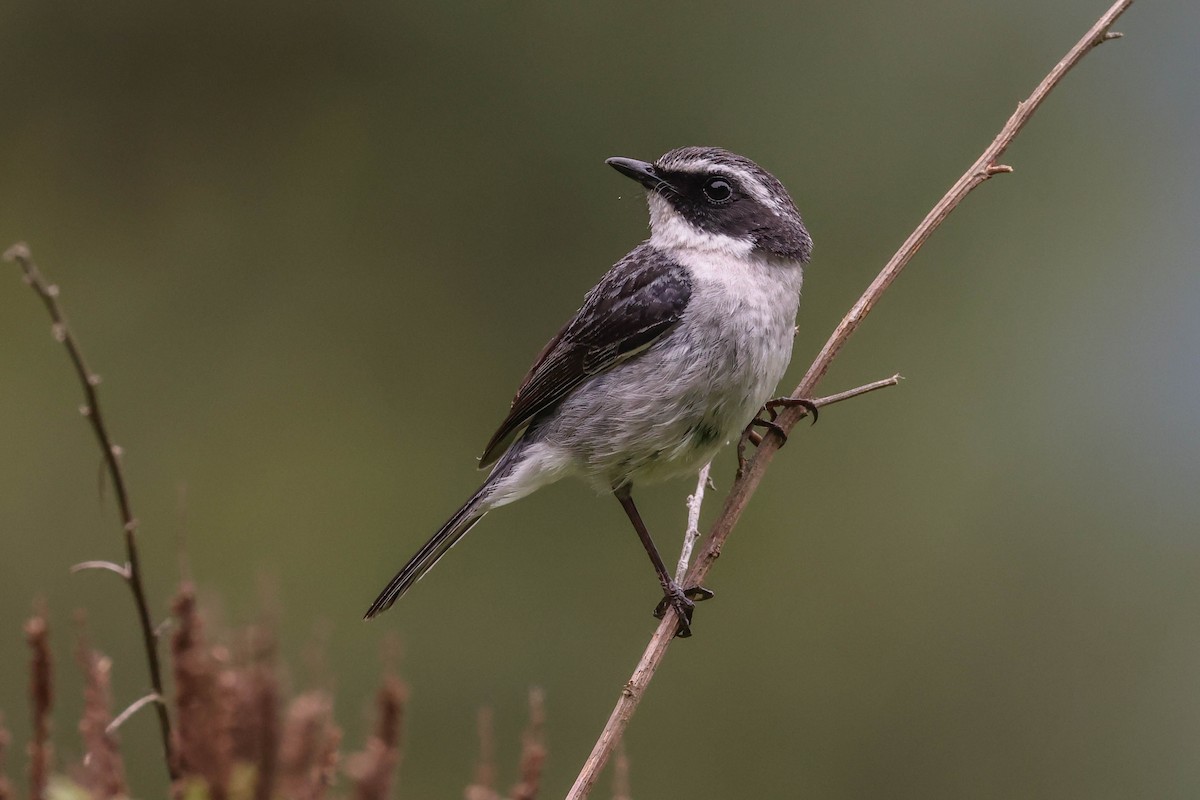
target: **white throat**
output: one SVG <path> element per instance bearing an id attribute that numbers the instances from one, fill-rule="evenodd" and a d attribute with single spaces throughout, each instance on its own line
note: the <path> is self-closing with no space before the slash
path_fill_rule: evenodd
<path id="1" fill-rule="evenodd" d="M 748 239 L 708 232 L 697 227 L 682 217 L 667 200 L 654 191 L 648 194 L 651 233 L 650 242 L 654 247 L 671 252 L 681 251 L 717 255 L 743 259 L 750 258 L 755 244 Z"/>

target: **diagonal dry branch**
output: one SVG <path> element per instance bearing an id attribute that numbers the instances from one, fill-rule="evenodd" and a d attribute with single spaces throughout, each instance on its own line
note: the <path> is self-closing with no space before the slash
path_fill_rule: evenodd
<path id="1" fill-rule="evenodd" d="M 999 162 L 1004 152 L 1043 101 L 1069 71 L 1099 44 L 1121 36 L 1109 30 L 1133 0 L 1117 0 L 1041 81 L 1028 98 L 1019 105 L 995 139 L 938 202 L 897 251 L 841 321 L 792 394 L 796 398 L 809 398 L 844 344 L 926 240 L 972 190 L 996 174 L 1012 172 L 1012 168 Z M 625 684 L 612 713 L 568 795 L 566 800 L 586 799 L 622 735 L 674 637 L 678 624 L 675 610 L 669 609 L 654 633 L 629 681 Z M 689 571 L 685 585 L 701 584 L 757 487 L 781 443 L 777 434 L 766 435 L 744 475 L 733 484 L 720 515 L 704 540 L 699 556 Z M 776 421 L 787 433 L 804 415 L 803 408 L 784 409 Z"/>
<path id="2" fill-rule="evenodd" d="M 68 325 L 58 299 L 58 287 L 46 281 L 33 260 L 28 246 L 22 242 L 12 246 L 4 254 L 5 260 L 15 262 L 21 267 L 26 282 L 40 298 L 51 318 L 54 337 L 66 347 L 85 396 L 81 412 L 88 420 L 101 450 L 105 466 L 116 495 L 122 524 L 127 563 L 123 567 L 109 562 L 83 562 L 72 571 L 95 568 L 109 570 L 121 576 L 132 592 L 146 654 L 153 693 L 147 696 L 154 698 L 162 742 L 172 780 L 176 778 L 172 748 L 170 719 L 165 705 L 161 664 L 157 650 L 157 637 L 151 619 L 141 575 L 136 536 L 138 522 L 133 514 L 119 458 L 120 450 L 110 436 L 100 407 L 97 388 L 101 378 L 88 368 L 79 346 Z M 129 713 L 147 703 L 144 698 L 133 705 Z"/>

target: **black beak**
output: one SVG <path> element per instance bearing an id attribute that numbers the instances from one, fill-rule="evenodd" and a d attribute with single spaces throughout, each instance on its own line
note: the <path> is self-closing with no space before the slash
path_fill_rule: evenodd
<path id="1" fill-rule="evenodd" d="M 654 164 L 638 160 L 621 157 L 614 157 L 606 160 L 607 164 L 611 166 L 623 175 L 637 181 L 649 190 L 653 190 L 664 184 L 668 184 Z"/>

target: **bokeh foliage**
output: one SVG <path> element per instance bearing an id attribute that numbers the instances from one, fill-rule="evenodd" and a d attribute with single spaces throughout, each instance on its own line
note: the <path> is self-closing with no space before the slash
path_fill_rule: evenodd
<path id="1" fill-rule="evenodd" d="M 547 690 L 548 797 L 565 791 L 651 629 L 656 584 L 615 502 L 568 482 L 493 515 L 398 608 L 370 626 L 357 620 L 378 587 L 476 484 L 472 460 L 498 420 L 523 369 L 598 275 L 645 234 L 644 204 L 602 161 L 613 154 L 648 158 L 679 144 L 719 144 L 755 157 L 790 186 L 815 238 L 791 377 L 796 377 L 860 289 L 1048 68 L 1104 8 L 1095 2 L 596 3 L 90 4 L 28 1 L 0 8 L 0 245 L 25 238 L 55 281 L 102 386 L 114 436 L 124 447 L 153 595 L 165 616 L 183 536 L 192 573 L 237 622 L 255 614 L 261 574 L 273 575 L 283 602 L 281 641 L 299 684 L 321 680 L 300 656 L 319 627 L 348 737 L 362 738 L 385 631 L 403 637 L 413 733 L 401 787 L 409 797 L 451 796 L 470 772 L 476 708 L 495 706 L 498 742 L 518 742 L 528 684 Z M 719 598 L 698 612 L 695 638 L 675 647 L 629 731 L 634 795 L 646 797 L 1193 797 L 1200 785 L 1198 477 L 1200 166 L 1193 141 L 1200 122 L 1199 6 L 1186 2 L 1137 4 L 1118 27 L 1128 38 L 1088 56 L 1007 154 L 1017 173 L 988 182 L 939 231 L 842 356 L 825 385 L 830 391 L 902 371 L 904 386 L 832 409 L 780 456 L 712 577 Z M 66 575 L 69 563 L 120 554 L 112 500 L 97 501 L 97 460 L 65 360 L 15 268 L 0 285 L 0 536 L 0 704 L 24 741 L 21 624 L 33 596 L 44 596 L 55 620 L 89 607 L 95 643 L 113 656 L 117 700 L 137 698 L 146 683 L 125 590 L 104 574 Z M 643 491 L 647 521 L 672 551 L 684 518 L 684 484 Z M 148 714 L 124 731 L 131 751 L 158 752 Z M 150 758 L 128 763 L 133 786 L 157 787 L 160 765 Z M 58 748 L 76 714 L 64 696 Z M 727 457 L 715 471 L 725 489 L 734 467 Z"/>

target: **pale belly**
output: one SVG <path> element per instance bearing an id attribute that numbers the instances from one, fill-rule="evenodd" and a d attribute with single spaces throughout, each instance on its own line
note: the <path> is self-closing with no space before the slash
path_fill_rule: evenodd
<path id="1" fill-rule="evenodd" d="M 642 484 L 690 474 L 714 457 L 719 448 L 738 436 L 772 393 L 790 361 L 795 304 L 769 310 L 759 308 L 713 309 L 712 313 L 725 315 L 719 320 L 693 315 L 644 353 L 581 385 L 533 432 L 533 438 L 562 452 L 570 462 L 569 471 L 582 475 L 603 490 L 624 483 Z"/>

